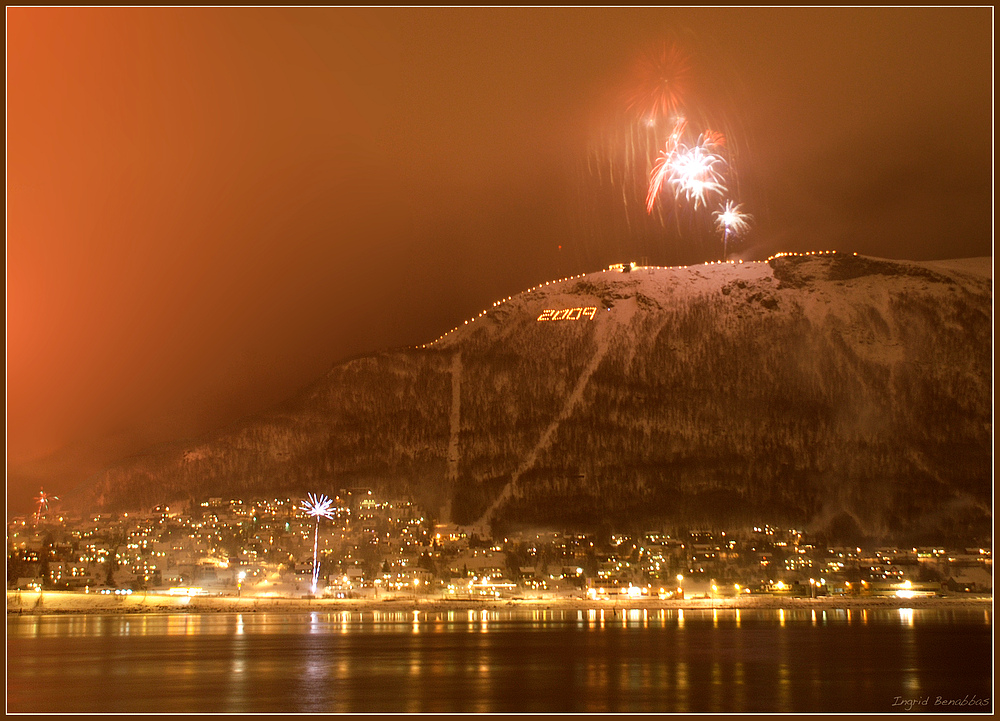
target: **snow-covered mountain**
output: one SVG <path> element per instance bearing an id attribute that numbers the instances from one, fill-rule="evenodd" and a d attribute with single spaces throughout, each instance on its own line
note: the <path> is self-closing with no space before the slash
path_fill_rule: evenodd
<path id="1" fill-rule="evenodd" d="M 419 347 L 377 353 L 339 363 L 302 394 L 273 410 L 191 445 L 170 447 L 121 462 L 93 478 L 87 489 L 93 504 L 108 508 L 143 507 L 170 500 L 237 494 L 246 497 L 364 487 L 389 496 L 408 495 L 453 522 L 583 527 L 729 526 L 767 522 L 888 538 L 971 532 L 988 528 L 991 499 L 991 258 L 930 262 L 892 261 L 844 254 L 783 255 L 764 262 L 610 270 L 547 283 L 499 302 L 438 340 Z"/>

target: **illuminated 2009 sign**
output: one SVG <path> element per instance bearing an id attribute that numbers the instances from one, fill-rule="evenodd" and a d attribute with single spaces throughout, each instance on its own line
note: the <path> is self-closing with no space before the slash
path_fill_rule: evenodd
<path id="1" fill-rule="evenodd" d="M 584 317 L 586 317 L 593 321 L 597 308 L 595 307 L 579 307 L 568 309 L 558 310 L 552 309 L 543 311 L 536 321 L 579 320 Z"/>

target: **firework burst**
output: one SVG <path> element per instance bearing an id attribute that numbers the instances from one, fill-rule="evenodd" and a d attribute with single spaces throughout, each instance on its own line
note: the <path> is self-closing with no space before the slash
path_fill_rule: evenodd
<path id="1" fill-rule="evenodd" d="M 728 239 L 731 235 L 735 237 L 741 235 L 749 229 L 749 221 L 752 220 L 752 216 L 741 211 L 741 206 L 728 199 L 722 208 L 713 214 L 716 219 L 717 228 L 723 232 L 724 248 L 724 261 L 726 257 Z"/>
<path id="2" fill-rule="evenodd" d="M 651 213 L 664 184 L 672 186 L 675 198 L 680 199 L 682 195 L 688 202 L 692 202 L 695 209 L 704 204 L 707 193 L 723 194 L 726 189 L 718 166 L 725 164 L 722 156 L 715 151 L 724 144 L 724 135 L 708 130 L 700 136 L 698 143 L 691 147 L 678 142 L 671 136 L 652 170 L 646 201 L 647 212 Z"/>
<path id="3" fill-rule="evenodd" d="M 709 129 L 705 129 L 698 138 L 698 145 L 707 150 L 715 150 L 724 148 L 726 144 L 726 139 L 723 133 Z"/>
<path id="4" fill-rule="evenodd" d="M 648 125 L 654 125 L 662 118 L 677 114 L 682 107 L 691 68 L 688 56 L 675 45 L 665 43 L 638 59 L 634 67 L 630 87 L 626 95 L 626 108 Z"/>
<path id="5" fill-rule="evenodd" d="M 716 238 L 712 211 L 739 192 L 739 180 L 734 164 L 738 156 L 739 134 L 731 135 L 728 120 L 700 102 L 692 56 L 668 39 L 637 58 L 612 103 L 599 116 L 598 134 L 590 146 L 586 169 L 592 179 L 596 179 L 607 199 L 624 206 L 623 222 L 627 224 L 627 235 L 636 242 L 655 244 L 658 251 L 665 240 L 672 242 Z M 729 205 L 738 215 L 727 214 L 721 230 L 725 244 L 747 228 L 737 206 Z"/>
<path id="6" fill-rule="evenodd" d="M 58 496 L 47 495 L 43 488 L 40 488 L 40 494 L 35 498 L 36 506 L 35 519 L 36 523 L 40 521 L 49 507 L 51 501 L 59 500 Z"/>
<path id="7" fill-rule="evenodd" d="M 700 145 L 696 146 L 677 153 L 672 165 L 670 184 L 674 187 L 675 198 L 683 194 L 688 202 L 693 202 L 695 210 L 705 202 L 706 193 L 722 194 L 726 190 L 716 166 L 723 163 L 721 156 Z"/>
<path id="8" fill-rule="evenodd" d="M 672 163 L 676 156 L 682 135 L 687 123 L 686 118 L 679 118 L 676 122 L 672 131 L 651 172 L 650 180 L 646 203 L 647 213 L 651 213 L 656 200 L 664 183 L 668 180 L 672 172 Z"/>
<path id="9" fill-rule="evenodd" d="M 332 518 L 334 514 L 333 507 L 333 500 L 322 494 L 317 495 L 309 493 L 306 500 L 301 502 L 300 509 L 308 515 L 313 516 L 317 518 L 317 522 L 320 517 L 327 518 Z"/>
<path id="10" fill-rule="evenodd" d="M 314 596 L 317 588 L 319 574 L 318 551 L 318 529 L 320 517 L 329 519 L 334 517 L 333 500 L 322 494 L 317 495 L 309 493 L 306 500 L 301 502 L 300 509 L 308 515 L 315 517 L 316 521 L 314 539 L 314 552 L 312 582 L 312 592 Z"/>

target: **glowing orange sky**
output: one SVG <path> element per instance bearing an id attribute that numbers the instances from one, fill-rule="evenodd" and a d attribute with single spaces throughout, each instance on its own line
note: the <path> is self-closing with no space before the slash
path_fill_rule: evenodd
<path id="1" fill-rule="evenodd" d="M 8 493 L 19 504 L 43 483 L 56 492 L 83 480 L 103 464 L 155 442 L 198 435 L 285 398 L 346 355 L 427 341 L 497 299 L 559 274 L 587 271 L 624 259 L 591 239 L 626 235 L 624 223 L 596 229 L 578 213 L 579 168 L 595 103 L 640 46 L 669 32 L 689 40 L 713 66 L 732 70 L 734 106 L 725 109 L 746 130 L 747 174 L 763 207 L 747 208 L 762 218 L 752 253 L 815 249 L 845 237 L 862 254 L 923 259 L 991 254 L 991 10 L 981 9 L 814 10 L 74 9 L 8 8 L 7 303 Z M 709 260 L 702 249 L 684 249 L 653 259 L 663 264 Z"/>

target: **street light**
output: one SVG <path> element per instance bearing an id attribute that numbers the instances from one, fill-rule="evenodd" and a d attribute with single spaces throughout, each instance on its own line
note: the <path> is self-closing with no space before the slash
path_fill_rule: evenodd
<path id="1" fill-rule="evenodd" d="M 238 575 L 238 597 L 241 597 L 241 592 L 242 584 L 246 576 L 246 572 L 241 570 Z"/>

